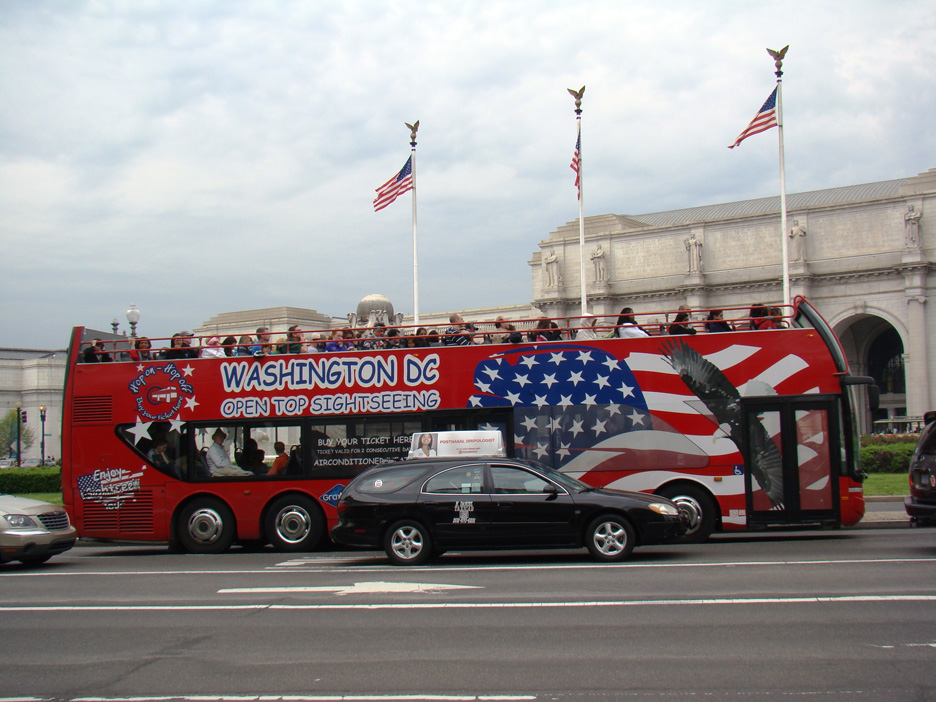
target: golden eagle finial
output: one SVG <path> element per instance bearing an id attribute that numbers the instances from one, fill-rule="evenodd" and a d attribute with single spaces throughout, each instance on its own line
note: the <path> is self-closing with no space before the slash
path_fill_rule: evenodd
<path id="1" fill-rule="evenodd" d="M 575 98 L 575 105 L 576 111 L 578 114 L 581 110 L 582 97 L 585 91 L 585 86 L 583 85 L 580 90 L 577 91 L 573 89 L 567 89 L 570 94 Z"/>

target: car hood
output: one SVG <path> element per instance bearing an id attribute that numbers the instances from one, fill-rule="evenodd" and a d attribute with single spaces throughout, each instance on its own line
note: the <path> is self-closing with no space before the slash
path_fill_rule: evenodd
<path id="1" fill-rule="evenodd" d="M 18 497 L 12 495 L 2 494 L 0 497 L 0 514 L 14 514 L 37 515 L 52 511 L 59 511 L 63 509 L 59 506 L 45 502 L 28 498 Z"/>
<path id="2" fill-rule="evenodd" d="M 617 496 L 626 496 L 638 502 L 646 504 L 657 503 L 671 503 L 669 499 L 656 495 L 646 493 L 615 489 L 611 488 L 596 488 L 584 494 L 601 494 Z"/>

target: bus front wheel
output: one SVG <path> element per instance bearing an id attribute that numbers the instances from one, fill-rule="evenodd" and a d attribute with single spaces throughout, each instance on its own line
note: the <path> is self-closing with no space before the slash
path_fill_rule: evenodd
<path id="1" fill-rule="evenodd" d="M 679 484 L 666 487 L 660 490 L 658 494 L 671 500 L 688 519 L 689 527 L 682 541 L 686 543 L 701 543 L 708 539 L 714 530 L 716 523 L 716 517 L 717 503 L 708 491 L 695 485 Z"/>
<path id="2" fill-rule="evenodd" d="M 267 510 L 264 520 L 265 535 L 271 544 L 277 551 L 286 552 L 311 551 L 317 547 L 324 534 L 323 518 L 315 502 L 309 497 L 302 495 L 286 495 L 274 500 Z"/>
<path id="3" fill-rule="evenodd" d="M 224 503 L 213 498 L 196 498 L 181 510 L 178 517 L 177 530 L 179 540 L 187 552 L 203 554 L 215 554 L 225 552 L 233 542 L 235 534 L 235 522 L 233 513 Z"/>

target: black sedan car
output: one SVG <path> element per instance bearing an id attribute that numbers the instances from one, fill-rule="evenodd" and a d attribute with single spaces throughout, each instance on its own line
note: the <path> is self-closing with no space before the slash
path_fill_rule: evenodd
<path id="1" fill-rule="evenodd" d="M 909 481 L 910 495 L 905 498 L 905 509 L 915 525 L 925 525 L 930 526 L 936 524 L 936 412 L 927 412 L 924 416 L 925 427 L 910 462 Z"/>
<path id="2" fill-rule="evenodd" d="M 392 562 L 399 565 L 418 565 L 449 549 L 470 550 L 541 548 L 587 548 L 596 560 L 613 562 L 626 559 L 635 546 L 665 543 L 677 540 L 686 532 L 686 521 L 672 501 L 654 495 L 595 488 L 534 462 L 509 459 L 472 457 L 407 461 L 371 468 L 345 486 L 338 503 L 339 523 L 330 531 L 334 542 L 354 547 L 383 548 Z"/>

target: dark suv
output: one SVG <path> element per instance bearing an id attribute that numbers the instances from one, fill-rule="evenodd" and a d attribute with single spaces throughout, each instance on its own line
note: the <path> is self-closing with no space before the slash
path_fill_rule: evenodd
<path id="1" fill-rule="evenodd" d="M 909 479 L 910 495 L 905 498 L 905 508 L 914 525 L 936 525 L 936 411 L 924 414 L 925 426 L 910 464 Z"/>

